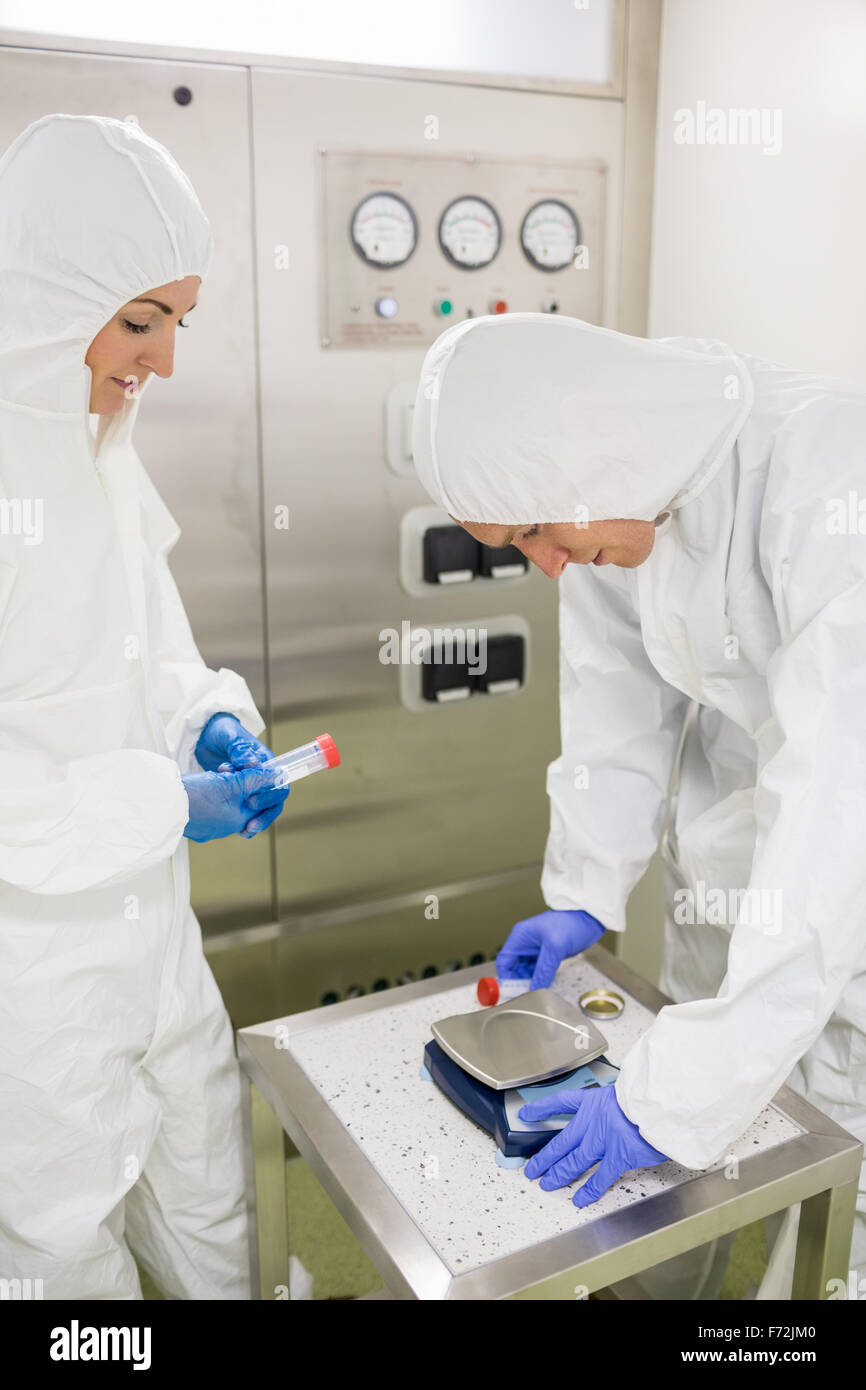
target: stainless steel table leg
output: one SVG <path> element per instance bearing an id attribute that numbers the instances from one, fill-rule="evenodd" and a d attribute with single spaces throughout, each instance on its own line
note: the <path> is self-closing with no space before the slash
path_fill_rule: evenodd
<path id="1" fill-rule="evenodd" d="M 857 1179 L 848 1183 L 828 1189 L 802 1201 L 791 1300 L 819 1301 L 828 1298 L 828 1284 L 830 1280 L 840 1279 L 848 1290 L 848 1269 L 858 1186 Z"/>
<path id="2" fill-rule="evenodd" d="M 289 1259 L 286 1181 L 283 1129 L 273 1110 L 255 1085 L 244 1075 L 244 1106 L 245 1153 L 250 1234 L 252 1298 L 272 1300 L 289 1297 Z"/>

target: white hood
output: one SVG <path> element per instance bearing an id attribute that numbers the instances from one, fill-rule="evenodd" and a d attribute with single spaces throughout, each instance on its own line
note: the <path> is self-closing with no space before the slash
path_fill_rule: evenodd
<path id="1" fill-rule="evenodd" d="M 209 225 L 189 180 L 166 149 L 132 122 L 103 117 L 53 114 L 34 122 L 10 145 L 0 163 L 0 401 L 54 415 L 72 415 L 86 422 L 92 376 L 83 359 L 92 340 L 126 302 L 158 286 L 195 275 L 204 279 L 212 257 L 212 239 Z M 118 413 L 127 433 L 139 402 L 133 398 Z"/>
<path id="2" fill-rule="evenodd" d="M 510 524 L 627 518 L 654 520 L 662 510 L 682 505 L 704 487 L 728 455 L 754 399 L 751 378 L 745 364 L 722 342 L 639 339 L 575 319 L 539 313 L 511 313 L 470 319 L 447 329 L 429 349 L 423 365 L 414 416 L 414 459 L 418 477 L 431 496 L 459 521 Z"/>

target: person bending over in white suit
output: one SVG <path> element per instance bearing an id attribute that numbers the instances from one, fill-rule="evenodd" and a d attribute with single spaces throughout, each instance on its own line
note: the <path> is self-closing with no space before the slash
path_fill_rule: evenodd
<path id="1" fill-rule="evenodd" d="M 468 320 L 443 332 L 425 357 L 415 408 L 414 455 L 418 476 L 434 500 L 483 544 L 516 546 L 560 587 L 562 753 L 548 769 L 551 822 L 541 887 L 549 911 L 514 927 L 498 960 L 500 974 L 530 976 L 533 988 L 549 985 L 561 960 L 625 925 L 626 901 L 662 838 L 670 787 L 679 776 L 672 827 L 662 840 L 671 903 L 660 987 L 674 999 L 628 1054 L 614 1087 L 578 1094 L 575 1122 L 526 1166 L 545 1188 L 562 1187 L 601 1162 L 573 1199 L 585 1207 L 628 1170 L 672 1159 L 694 1169 L 717 1164 L 785 1081 L 856 1136 L 866 1140 L 866 534 L 850 499 L 866 497 L 866 393 L 855 385 L 756 359 L 711 339 L 638 339 L 562 316 L 516 313 Z M 676 1275 L 690 1263 L 658 1266 L 655 1287 L 688 1298 L 711 1289 L 712 1250 L 703 1249 L 701 1277 Z M 866 1277 L 866 1181 L 861 1183 L 850 1263 Z M 530 1117 L 564 1109 L 557 1096 Z M 792 1208 L 784 1232 L 789 1247 L 796 1209 Z"/>

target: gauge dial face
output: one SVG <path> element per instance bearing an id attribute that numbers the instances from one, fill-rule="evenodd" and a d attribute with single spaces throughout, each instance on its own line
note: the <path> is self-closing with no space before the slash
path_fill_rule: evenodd
<path id="1" fill-rule="evenodd" d="M 559 270 L 573 264 L 575 252 L 580 243 L 581 233 L 577 217 L 565 203 L 553 198 L 535 203 L 526 214 L 521 229 L 521 246 L 528 260 L 536 267 L 545 270 Z"/>
<path id="2" fill-rule="evenodd" d="M 501 226 L 498 215 L 492 205 L 483 198 L 475 197 L 460 197 L 448 205 L 442 214 L 439 225 L 439 240 L 442 251 L 451 262 L 465 269 L 478 269 L 489 265 L 498 254 L 501 244 Z"/>
<path id="3" fill-rule="evenodd" d="M 351 240 L 358 255 L 370 265 L 380 267 L 394 267 L 406 263 L 417 245 L 417 221 L 411 206 L 402 198 L 392 193 L 378 192 L 365 197 L 354 210 L 351 223 Z"/>

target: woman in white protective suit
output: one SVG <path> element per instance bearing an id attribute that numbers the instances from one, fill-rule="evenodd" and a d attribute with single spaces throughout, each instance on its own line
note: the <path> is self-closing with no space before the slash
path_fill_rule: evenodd
<path id="1" fill-rule="evenodd" d="M 101 117 L 54 115 L 28 126 L 0 160 L 0 492 L 0 914 L 0 1270 L 5 1278 L 41 1279 L 45 1299 L 139 1299 L 142 1293 L 131 1249 L 170 1299 L 244 1299 L 250 1296 L 240 1121 L 240 1080 L 230 1021 L 202 951 L 200 928 L 189 904 L 188 841 L 257 833 L 278 814 L 285 796 L 255 764 L 268 754 L 255 736 L 264 726 L 245 681 L 230 670 L 209 671 L 196 648 L 166 559 L 179 533 L 130 442 L 141 396 L 152 374 L 171 375 L 175 324 L 192 306 L 213 254 L 209 226 L 189 182 L 167 151 L 134 124 Z M 88 414 L 100 416 L 95 440 Z"/>
<path id="2" fill-rule="evenodd" d="M 661 988 L 674 999 L 630 1051 L 602 1111 L 596 1090 L 585 1146 L 566 1140 L 526 1171 L 548 1189 L 570 1183 L 600 1158 L 602 1166 L 575 1195 L 578 1206 L 593 1201 L 626 1170 L 670 1159 L 700 1169 L 718 1162 L 784 1082 L 858 1137 L 866 1137 L 866 536 L 850 518 L 850 494 L 866 497 L 866 394 L 848 383 L 774 365 L 705 339 L 644 340 L 553 315 L 518 313 L 469 320 L 445 331 L 426 355 L 415 408 L 414 453 L 418 476 L 432 497 L 481 542 L 515 545 L 560 584 L 562 754 L 547 770 L 552 819 L 541 885 L 549 911 L 514 928 L 499 958 L 500 973 L 531 974 L 533 987 L 549 984 L 559 963 L 610 930 L 624 931 L 626 902 L 660 841 L 673 777 L 679 776 L 672 824 L 662 844 L 670 891 Z M 798 1208 L 791 1208 L 770 1262 L 775 1282 L 757 1296 L 790 1296 L 790 1253 Z M 696 1286 L 693 1255 L 690 1293 L 676 1277 L 691 1257 L 661 1265 L 656 1286 L 692 1298 L 712 1262 L 705 1247 Z M 850 1266 L 866 1276 L 866 1184 L 861 1183 Z"/>

